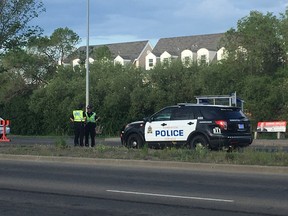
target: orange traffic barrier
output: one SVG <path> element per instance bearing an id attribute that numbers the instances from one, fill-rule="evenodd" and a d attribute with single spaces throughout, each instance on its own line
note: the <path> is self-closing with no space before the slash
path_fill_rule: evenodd
<path id="1" fill-rule="evenodd" d="M 6 133 L 6 127 L 10 125 L 10 121 L 8 120 L 0 120 L 0 126 L 3 126 L 3 131 L 1 139 L 0 137 L 0 142 L 10 142 L 10 139 L 7 138 Z"/>

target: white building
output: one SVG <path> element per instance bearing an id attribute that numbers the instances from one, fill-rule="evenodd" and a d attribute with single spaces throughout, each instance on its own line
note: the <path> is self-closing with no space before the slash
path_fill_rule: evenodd
<path id="1" fill-rule="evenodd" d="M 137 67 L 142 67 L 144 68 L 146 64 L 145 59 L 147 53 L 151 53 L 152 49 L 152 47 L 149 42 L 148 40 L 144 41 L 130 42 L 121 43 L 98 45 L 93 46 L 92 44 L 89 48 L 90 50 L 89 56 L 90 54 L 89 62 L 93 64 L 93 61 L 98 60 L 92 58 L 94 52 L 99 48 L 103 47 L 107 47 L 109 50 L 111 54 L 111 59 L 115 64 L 119 64 L 123 65 L 132 64 L 136 66 Z M 67 64 L 71 64 L 74 66 L 79 65 L 81 62 L 81 58 L 84 59 L 86 58 L 86 46 L 81 46 L 83 47 L 80 47 L 71 55 L 64 61 Z"/>
<path id="2" fill-rule="evenodd" d="M 152 52 L 146 56 L 145 65 L 146 70 L 152 69 L 158 63 L 165 63 L 177 58 L 181 58 L 182 62 L 187 66 L 195 62 L 208 64 L 215 61 L 218 61 L 224 58 L 224 48 L 220 46 L 220 40 L 225 34 L 221 33 L 219 34 L 212 34 L 191 36 L 179 37 L 167 38 L 163 38 L 159 40 Z"/>

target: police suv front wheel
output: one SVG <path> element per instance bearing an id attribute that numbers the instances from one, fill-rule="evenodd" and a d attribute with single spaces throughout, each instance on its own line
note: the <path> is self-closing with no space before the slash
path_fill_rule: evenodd
<path id="1" fill-rule="evenodd" d="M 127 147 L 130 148 L 141 148 L 143 146 L 143 142 L 140 136 L 136 134 L 132 134 L 128 137 L 127 142 Z"/>
<path id="2" fill-rule="evenodd" d="M 190 142 L 190 148 L 192 149 L 196 149 L 194 148 L 198 147 L 208 148 L 209 145 L 207 139 L 202 135 L 198 135 L 194 137 L 193 137 Z"/>

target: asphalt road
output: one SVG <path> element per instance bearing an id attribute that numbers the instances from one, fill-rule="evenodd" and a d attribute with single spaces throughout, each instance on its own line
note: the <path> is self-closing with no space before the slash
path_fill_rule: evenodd
<path id="1" fill-rule="evenodd" d="M 173 168 L 157 166 L 153 167 L 142 165 L 122 165 L 116 161 L 112 164 L 98 164 L 92 160 L 82 164 L 72 162 L 58 161 L 48 162 L 44 160 L 38 160 L 36 156 L 34 161 L 0 159 L 0 216 L 27 216 L 35 215 L 50 216 L 65 215 L 74 216 L 78 215 L 141 216 L 155 215 L 160 216 L 190 215 L 213 216 L 218 215 L 224 216 L 287 215 L 288 209 L 288 174 L 278 174 L 274 173 L 264 174 L 260 172 L 227 171 L 203 170 L 196 166 L 189 168 Z"/>

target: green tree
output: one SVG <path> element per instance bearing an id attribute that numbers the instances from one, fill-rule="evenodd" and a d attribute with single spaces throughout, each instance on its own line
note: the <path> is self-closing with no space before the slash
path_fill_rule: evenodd
<path id="1" fill-rule="evenodd" d="M 114 65 L 112 61 L 95 61 L 90 68 L 91 103 L 94 105 L 95 109 L 99 114 L 103 120 L 101 123 L 104 127 L 105 133 L 112 134 L 118 133 L 123 124 L 131 119 L 130 113 L 131 101 L 131 94 L 137 86 L 142 85 L 142 70 L 132 67 L 125 67 L 118 64 Z"/>
<path id="2" fill-rule="evenodd" d="M 25 81 L 27 85 L 33 85 L 40 86 L 47 83 L 52 77 L 55 72 L 56 68 L 51 65 L 48 59 L 44 56 L 34 54 L 21 49 L 13 50 L 6 53 L 2 58 L 2 64 L 6 70 L 12 73 L 16 73 L 22 76 Z"/>
<path id="3" fill-rule="evenodd" d="M 279 19 L 271 13 L 263 14 L 253 10 L 249 15 L 239 20 L 237 24 L 237 29 L 231 29 L 226 33 L 223 41 L 223 45 L 226 49 L 228 54 L 228 58 L 222 61 L 221 71 L 217 79 L 217 84 L 222 82 L 221 86 L 228 86 L 227 80 L 231 80 L 231 85 L 245 101 L 245 108 L 255 123 L 261 120 L 277 120 L 287 112 L 287 84 L 287 72 L 285 68 L 287 59 L 287 11 Z"/>
<path id="4" fill-rule="evenodd" d="M 70 66 L 65 67 L 60 67 L 57 72 L 54 78 L 44 88 L 40 88 L 34 91 L 29 101 L 29 108 L 37 118 L 37 122 L 43 125 L 42 134 L 66 134 L 71 130 L 69 118 L 72 112 L 72 110 L 85 100 L 85 70 L 78 68 L 74 69 Z"/>
<path id="5" fill-rule="evenodd" d="M 155 101 L 153 102 L 156 106 L 156 109 L 160 109 L 162 107 L 171 104 L 179 103 L 184 102 L 195 102 L 195 96 L 198 92 L 197 76 L 199 72 L 200 67 L 207 67 L 205 66 L 197 66 L 197 64 L 194 64 L 190 67 L 185 67 L 180 60 L 178 61 L 173 61 L 168 65 L 163 65 L 159 64 L 152 70 L 148 72 L 148 79 L 150 83 L 151 87 L 151 99 Z"/>
<path id="6" fill-rule="evenodd" d="M 46 37 L 35 37 L 30 39 L 29 48 L 30 46 L 30 52 L 34 51 L 35 54 L 39 53 L 41 55 L 46 56 L 51 63 L 55 65 L 59 65 L 57 64 L 63 65 L 64 59 L 74 52 L 76 50 L 76 46 L 80 41 L 80 37 L 74 32 L 68 28 L 67 27 L 65 28 L 59 28 L 54 31 L 50 37 L 44 36 Z"/>
<path id="7" fill-rule="evenodd" d="M 281 36 L 281 41 L 283 41 L 283 44 L 285 52 L 286 55 L 282 59 L 286 66 L 287 66 L 287 61 L 288 45 L 288 8 L 287 6 L 285 13 L 281 14 L 280 15 L 280 30 L 282 37 Z"/>
<path id="8" fill-rule="evenodd" d="M 95 59 L 99 61 L 106 60 L 111 60 L 112 58 L 112 54 L 108 47 L 106 46 L 101 46 L 93 50 L 92 54 L 90 55 Z"/>
<path id="9" fill-rule="evenodd" d="M 27 39 L 33 35 L 40 33 L 40 28 L 31 26 L 28 25 L 31 20 L 38 16 L 41 12 L 45 11 L 44 6 L 43 8 L 43 3 L 36 0 L 1 0 L 0 3 L 0 51 L 6 50 L 25 45 Z"/>
<path id="10" fill-rule="evenodd" d="M 230 29 L 226 34 L 223 43 L 228 52 L 228 59 L 236 62 L 244 68 L 243 72 L 246 74 L 262 75 L 267 74 L 273 75 L 279 67 L 283 66 L 283 59 L 285 59 L 286 53 L 283 44 L 283 36 L 280 30 L 280 22 L 278 18 L 271 13 L 264 15 L 261 13 L 253 10 L 250 15 L 239 20 L 237 24 L 237 29 Z"/>

